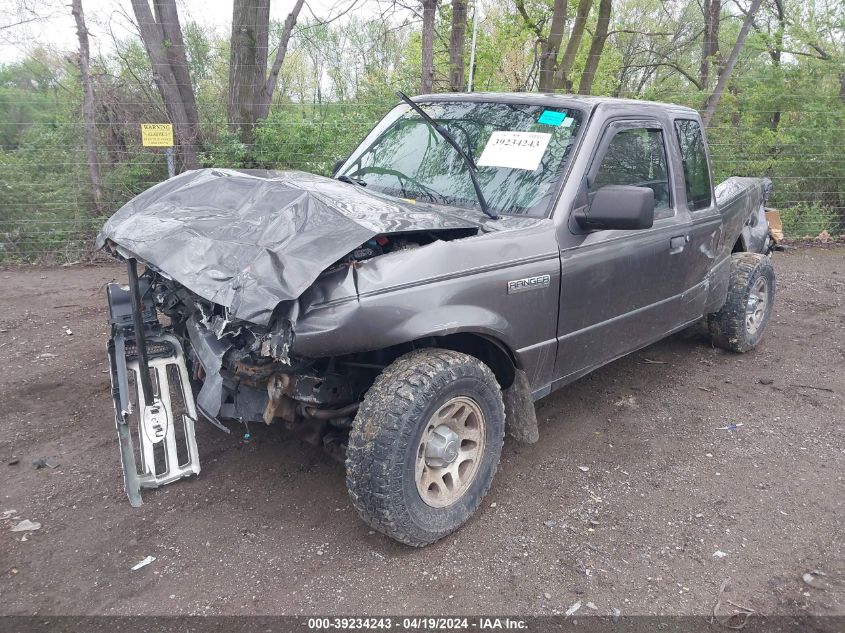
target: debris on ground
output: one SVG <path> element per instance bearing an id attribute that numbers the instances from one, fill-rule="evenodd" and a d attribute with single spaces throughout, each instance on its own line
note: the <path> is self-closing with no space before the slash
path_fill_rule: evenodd
<path id="1" fill-rule="evenodd" d="M 624 396 L 619 400 L 614 403 L 614 406 L 622 408 L 626 408 L 631 410 L 635 410 L 639 409 L 639 405 L 636 399 L 633 395 L 627 395 L 629 396 Z"/>
<path id="2" fill-rule="evenodd" d="M 756 612 L 752 609 L 735 603 L 729 600 L 725 600 L 726 603 L 734 607 L 734 613 L 727 615 L 720 616 L 719 611 L 721 607 L 724 593 L 730 589 L 730 578 L 726 578 L 722 583 L 711 611 L 710 624 L 716 623 L 726 628 L 734 630 L 740 630 L 744 628 L 748 622 L 749 618 Z"/>
<path id="3" fill-rule="evenodd" d="M 585 606 L 589 609 L 595 611 L 597 610 L 597 606 L 592 602 L 587 602 Z"/>
<path id="4" fill-rule="evenodd" d="M 589 471 L 589 467 L 585 466 L 581 466 L 577 467 L 583 472 L 587 472 Z"/>
<path id="5" fill-rule="evenodd" d="M 610 616 L 613 623 L 616 624 L 618 623 L 621 615 L 621 610 L 612 606 L 609 610 L 608 615 Z"/>
<path id="6" fill-rule="evenodd" d="M 18 458 L 14 458 L 7 462 L 8 467 L 9 466 L 13 466 L 19 464 L 20 460 Z"/>
<path id="7" fill-rule="evenodd" d="M 551 598 L 552 597 L 550 593 L 546 592 L 543 595 L 546 600 L 550 600 Z"/>
<path id="8" fill-rule="evenodd" d="M 575 567 L 579 572 L 583 573 L 587 576 L 592 576 L 592 571 L 588 564 L 585 564 L 581 559 L 576 559 Z"/>
<path id="9" fill-rule="evenodd" d="M 774 380 L 770 378 L 759 378 L 758 380 L 759 384 L 764 385 L 772 385 L 774 382 Z"/>
<path id="10" fill-rule="evenodd" d="M 740 427 L 744 426 L 744 423 L 732 423 L 723 427 L 719 427 L 715 430 L 735 430 Z"/>
<path id="11" fill-rule="evenodd" d="M 716 550 L 713 554 L 713 557 L 718 558 L 723 558 L 727 556 L 728 555 L 727 553 L 720 550 Z"/>
<path id="12" fill-rule="evenodd" d="M 802 579 L 805 584 L 816 589 L 826 590 L 827 586 L 818 579 L 826 575 L 826 574 L 819 570 L 812 570 L 802 575 Z"/>
<path id="13" fill-rule="evenodd" d="M 792 384 L 789 386 L 796 388 L 810 389 L 814 390 L 823 391 L 831 393 L 834 393 L 834 389 L 826 387 L 810 385 L 798 384 Z"/>
<path id="14" fill-rule="evenodd" d="M 566 611 L 564 616 L 569 617 L 576 613 L 581 607 L 581 602 L 579 601 L 570 606 Z"/>
<path id="15" fill-rule="evenodd" d="M 765 214 L 769 227 L 769 233 L 772 239 L 775 243 L 780 244 L 784 239 L 783 224 L 780 212 L 775 209 L 765 208 Z"/>
<path id="16" fill-rule="evenodd" d="M 41 523 L 25 519 L 16 524 L 11 529 L 12 532 L 29 532 L 39 530 L 41 527 Z"/>
<path id="17" fill-rule="evenodd" d="M 156 557 L 150 555 L 145 558 L 134 565 L 130 570 L 134 571 L 138 570 L 150 564 L 156 560 Z"/>
<path id="18" fill-rule="evenodd" d="M 48 468 L 53 469 L 57 468 L 59 464 L 52 463 L 46 458 L 38 458 L 32 461 L 32 467 L 37 470 L 44 468 Z"/>

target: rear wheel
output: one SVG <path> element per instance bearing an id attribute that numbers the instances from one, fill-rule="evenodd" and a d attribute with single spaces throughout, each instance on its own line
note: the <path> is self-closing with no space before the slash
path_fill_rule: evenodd
<path id="1" fill-rule="evenodd" d="M 708 316 L 708 326 L 712 342 L 719 347 L 732 351 L 741 353 L 751 350 L 758 344 L 771 317 L 775 296 L 775 274 L 770 258 L 760 254 L 743 252 L 732 254 L 730 285 L 726 302 L 719 311 Z"/>
<path id="2" fill-rule="evenodd" d="M 415 546 L 427 545 L 458 529 L 478 507 L 491 484 L 501 453 L 505 420 L 501 392 L 492 371 L 479 360 L 469 355 L 442 349 L 417 350 L 399 358 L 380 375 L 366 395 L 354 422 L 347 450 L 347 486 L 354 506 L 366 523 L 398 541 Z"/>

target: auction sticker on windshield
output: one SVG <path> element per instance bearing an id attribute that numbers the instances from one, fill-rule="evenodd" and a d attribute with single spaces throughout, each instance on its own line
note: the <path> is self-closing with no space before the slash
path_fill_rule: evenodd
<path id="1" fill-rule="evenodd" d="M 551 137 L 551 133 L 512 131 L 493 131 L 478 161 L 479 166 L 503 167 L 513 169 L 536 170 L 545 152 Z"/>

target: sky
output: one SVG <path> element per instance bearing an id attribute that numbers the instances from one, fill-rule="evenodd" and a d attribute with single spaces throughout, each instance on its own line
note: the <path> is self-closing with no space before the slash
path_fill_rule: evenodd
<path id="1" fill-rule="evenodd" d="M 73 51 L 77 46 L 75 23 L 70 11 L 70 0 L 0 0 L 0 64 L 20 60 L 33 46 L 42 46 L 60 51 Z M 112 36 L 122 39 L 136 32 L 127 16 L 133 17 L 130 0 L 81 0 L 89 32 L 92 56 L 112 49 Z M 232 14 L 232 0 L 176 0 L 182 23 L 193 21 L 208 29 L 213 29 L 223 35 L 229 32 Z M 377 15 L 379 0 L 306 0 L 306 5 L 300 14 L 300 19 L 314 15 L 322 19 L 336 16 L 355 2 L 353 10 L 358 15 Z M 294 0 L 271 0 L 271 19 L 283 21 L 294 5 Z M 17 23 L 23 20 L 28 20 L 22 24 Z"/>

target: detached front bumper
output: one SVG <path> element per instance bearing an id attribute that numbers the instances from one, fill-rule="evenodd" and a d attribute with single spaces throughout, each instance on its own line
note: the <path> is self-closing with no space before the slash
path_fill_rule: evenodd
<path id="1" fill-rule="evenodd" d="M 113 283 L 108 285 L 107 294 L 112 335 L 108 343 L 108 352 L 116 429 L 118 434 L 125 489 L 131 505 L 135 507 L 142 505 L 140 490 L 154 488 L 200 472 L 200 466 L 195 435 L 196 408 L 183 352 L 179 340 L 162 331 L 151 300 L 146 307 L 143 299 L 150 289 L 139 283 L 135 260 L 128 260 L 129 287 Z M 137 437 L 137 448 L 133 440 L 133 436 Z"/>

